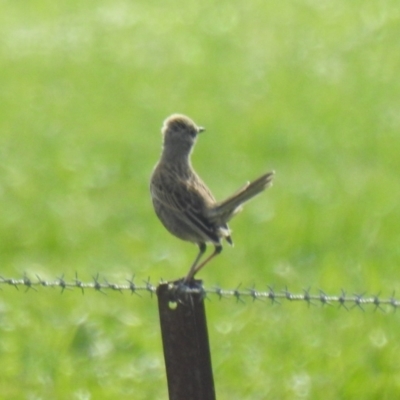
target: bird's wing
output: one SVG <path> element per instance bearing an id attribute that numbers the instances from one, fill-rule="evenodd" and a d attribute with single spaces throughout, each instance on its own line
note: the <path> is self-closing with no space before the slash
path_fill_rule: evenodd
<path id="1" fill-rule="evenodd" d="M 200 236 L 205 238 L 214 243 L 219 243 L 221 238 L 217 234 L 218 228 L 229 230 L 228 226 L 217 226 L 209 220 L 206 214 L 207 204 L 216 202 L 211 193 L 204 183 L 200 181 L 190 182 L 192 181 L 176 180 L 175 177 L 174 184 L 168 185 L 158 185 L 152 184 L 151 189 L 152 197 L 159 202 L 165 207 L 171 210 L 179 218 L 189 225 L 193 229 L 198 232 Z"/>

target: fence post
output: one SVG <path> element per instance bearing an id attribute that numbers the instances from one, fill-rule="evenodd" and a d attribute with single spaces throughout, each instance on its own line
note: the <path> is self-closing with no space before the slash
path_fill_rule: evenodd
<path id="1" fill-rule="evenodd" d="M 193 293 L 185 293 L 183 297 L 176 298 L 176 290 L 183 281 L 172 282 L 162 283 L 158 286 L 157 291 L 160 322 L 169 395 L 169 400 L 216 400 L 215 394 L 207 327 L 203 293 L 199 292 Z M 201 287 L 202 281 L 195 281 L 196 287 Z"/>

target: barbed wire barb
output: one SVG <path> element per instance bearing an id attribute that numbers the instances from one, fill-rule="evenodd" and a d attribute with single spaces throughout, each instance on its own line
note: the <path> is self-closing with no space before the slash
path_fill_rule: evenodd
<path id="1" fill-rule="evenodd" d="M 240 283 L 233 292 L 233 294 L 237 301 L 238 303 L 239 301 L 244 304 L 245 304 L 244 300 L 241 297 L 241 291 L 240 293 L 239 289 L 242 284 L 243 283 Z"/>
<path id="2" fill-rule="evenodd" d="M 57 278 L 58 284 L 61 288 L 61 294 L 64 293 L 65 290 L 72 290 L 72 288 L 68 287 L 67 283 L 64 279 L 64 274 L 62 274 L 61 277 L 59 277 Z"/>
<path id="3" fill-rule="evenodd" d="M 385 313 L 386 311 L 381 307 L 381 303 L 379 297 L 381 292 L 377 293 L 379 294 L 373 296 L 373 303 L 375 306 L 374 312 L 375 312 L 379 309 L 381 311 Z"/>
<path id="4" fill-rule="evenodd" d="M 32 281 L 27 277 L 26 273 L 24 273 L 23 280 L 23 282 L 26 287 L 25 294 L 28 290 L 33 289 L 34 291 L 38 291 L 37 290 L 36 288 L 32 286 Z"/>
<path id="5" fill-rule="evenodd" d="M 308 289 L 303 289 L 304 294 L 304 298 L 309 308 L 310 306 L 311 305 L 315 305 L 313 306 L 317 305 L 313 303 L 312 300 L 310 293 L 311 287 L 308 287 Z"/>
<path id="6" fill-rule="evenodd" d="M 6 284 L 14 286 L 17 290 L 19 290 L 18 286 L 15 280 L 13 279 L 5 278 L 2 276 L 0 276 L 0 280 L 1 278 L 2 283 L 6 283 Z"/>
<path id="7" fill-rule="evenodd" d="M 75 280 L 74 280 L 76 287 L 81 288 L 82 294 L 83 296 L 84 294 L 84 289 L 83 282 L 78 279 L 78 274 L 76 270 L 75 273 Z"/>
<path id="8" fill-rule="evenodd" d="M 341 295 L 338 298 L 339 304 L 339 308 L 343 307 L 344 309 L 345 307 L 346 311 L 349 311 L 349 309 L 346 305 L 345 303 L 346 301 L 346 293 L 342 287 L 341 291 Z"/>
<path id="9" fill-rule="evenodd" d="M 100 292 L 105 295 L 108 295 L 103 291 L 102 290 L 102 286 L 99 281 L 99 274 L 95 275 L 97 276 L 93 276 L 94 284 L 94 288 L 95 290 Z"/>
<path id="10" fill-rule="evenodd" d="M 363 297 L 365 293 L 361 293 L 363 294 L 355 294 L 355 297 L 354 304 L 352 308 L 357 307 L 359 307 L 364 313 L 365 311 L 363 307 L 362 308 Z"/>
<path id="11" fill-rule="evenodd" d="M 293 300 L 292 294 L 288 291 L 287 287 L 285 287 L 285 290 L 284 288 L 283 292 L 287 300 L 291 300 L 289 301 Z"/>
<path id="12" fill-rule="evenodd" d="M 214 290 L 213 292 L 218 296 L 219 300 L 222 300 L 222 298 L 226 297 L 223 292 L 223 289 L 219 286 L 215 286 L 213 290 Z"/>
<path id="13" fill-rule="evenodd" d="M 249 293 L 253 300 L 253 302 L 257 300 L 263 301 L 262 300 L 262 296 L 261 298 L 258 292 L 257 292 L 255 288 L 255 284 L 254 283 L 252 287 L 247 289 L 249 292 Z"/>
<path id="14" fill-rule="evenodd" d="M 320 289 L 319 291 L 320 293 L 320 300 L 322 305 L 328 305 L 332 306 L 332 305 L 329 301 L 329 297 L 325 294 L 323 290 Z"/>
<path id="15" fill-rule="evenodd" d="M 133 274 L 131 279 L 126 279 L 126 280 L 129 284 L 129 288 L 131 292 L 131 295 L 134 294 L 138 295 L 140 297 L 142 296 L 137 292 L 136 288 L 136 284 L 134 282 L 135 274 Z"/>
<path id="16" fill-rule="evenodd" d="M 155 287 L 151 284 L 150 279 L 152 278 L 148 277 L 149 278 L 145 281 L 144 282 L 146 286 L 146 290 L 150 293 L 152 299 L 154 292 L 155 294 Z"/>
<path id="17" fill-rule="evenodd" d="M 276 296 L 274 288 L 270 286 L 267 286 L 269 290 L 268 293 L 268 298 L 271 299 L 271 304 L 272 304 L 276 303 L 280 305 L 281 304 L 276 298 Z"/>

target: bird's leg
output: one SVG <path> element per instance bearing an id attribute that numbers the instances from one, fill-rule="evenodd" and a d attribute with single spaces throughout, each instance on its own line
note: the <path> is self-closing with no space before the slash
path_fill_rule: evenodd
<path id="1" fill-rule="evenodd" d="M 222 245 L 215 245 L 215 249 L 214 252 L 201 263 L 198 266 L 196 262 L 195 262 L 192 267 L 189 273 L 185 279 L 185 283 L 193 279 L 194 277 L 199 271 L 201 269 L 212 259 L 219 254 L 220 254 L 223 248 Z M 196 260 L 197 261 L 197 263 L 200 258 L 199 256 Z M 205 246 L 204 245 L 204 250 L 202 254 L 203 254 L 205 250 Z"/>
<path id="2" fill-rule="evenodd" d="M 206 244 L 204 243 L 200 243 L 198 244 L 199 250 L 199 252 L 194 261 L 189 271 L 189 272 L 184 280 L 185 283 L 189 282 L 194 277 L 196 269 L 196 267 L 206 250 Z"/>

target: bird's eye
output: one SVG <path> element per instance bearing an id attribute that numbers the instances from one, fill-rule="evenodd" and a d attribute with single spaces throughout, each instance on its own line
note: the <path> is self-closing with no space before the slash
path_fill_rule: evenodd
<path id="1" fill-rule="evenodd" d="M 191 128 L 188 130 L 191 137 L 194 138 L 196 137 L 198 132 L 197 131 L 196 129 L 192 128 Z"/>

